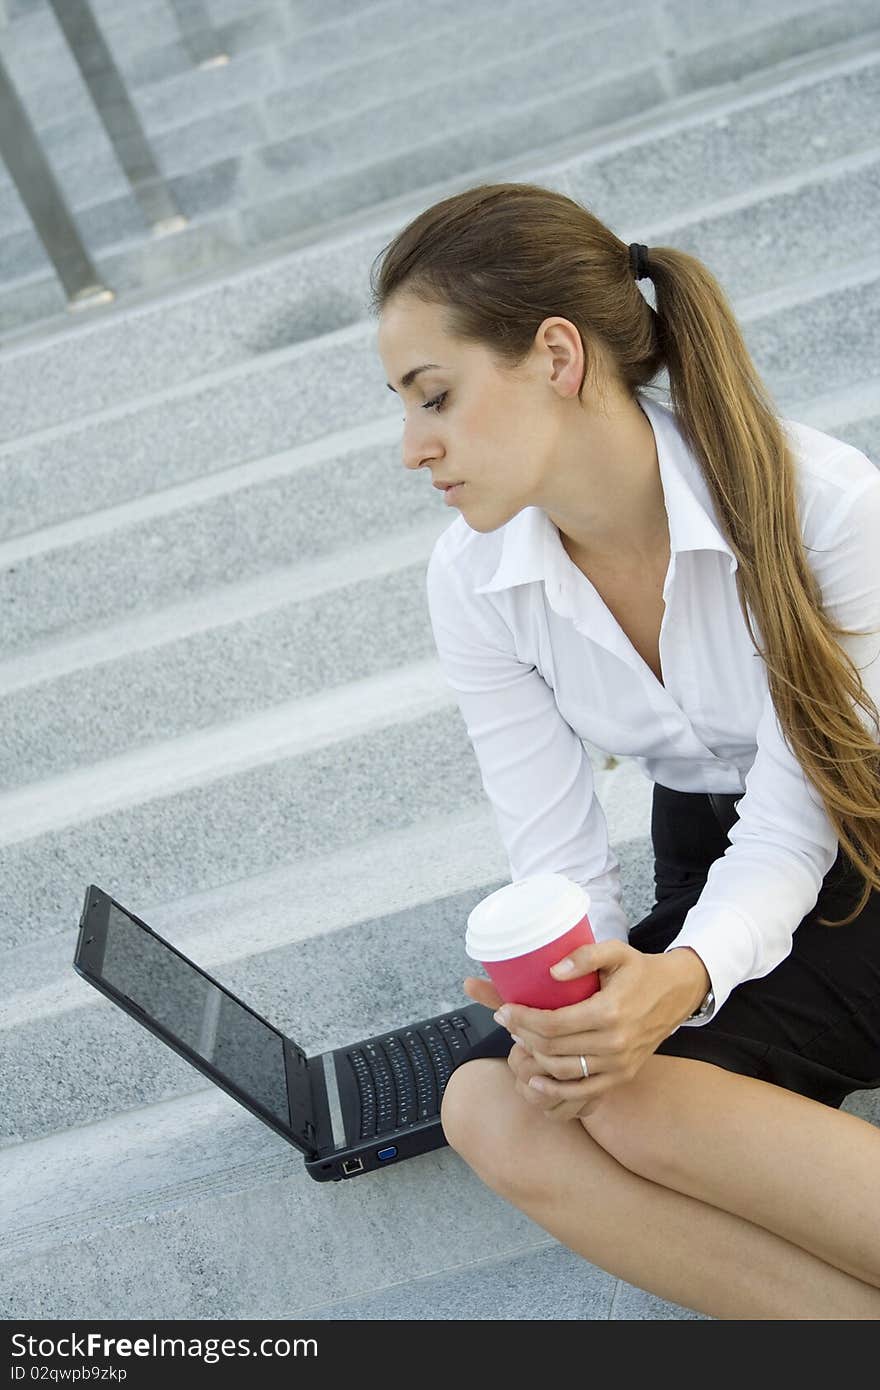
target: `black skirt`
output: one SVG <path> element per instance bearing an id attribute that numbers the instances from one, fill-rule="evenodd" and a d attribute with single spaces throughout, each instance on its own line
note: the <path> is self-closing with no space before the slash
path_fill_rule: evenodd
<path id="1" fill-rule="evenodd" d="M 826 875 L 816 905 L 795 930 L 792 951 L 770 974 L 737 986 L 714 1017 L 705 1025 L 680 1027 L 656 1048 L 656 1053 L 703 1060 L 738 1073 L 754 1076 L 837 1108 L 852 1091 L 880 1087 L 880 894 L 875 889 L 861 913 L 849 926 L 823 927 L 816 922 L 822 915 L 834 921 L 849 914 L 860 896 L 864 882 L 841 851 Z M 681 792 L 654 784 L 651 827 L 655 864 L 655 903 L 650 913 L 629 931 L 629 945 L 647 953 L 661 953 L 681 930 L 685 917 L 700 897 L 711 864 L 725 852 L 739 796 Z M 507 1056 L 513 1044 L 507 1029 L 498 1027 L 468 1056 Z"/>

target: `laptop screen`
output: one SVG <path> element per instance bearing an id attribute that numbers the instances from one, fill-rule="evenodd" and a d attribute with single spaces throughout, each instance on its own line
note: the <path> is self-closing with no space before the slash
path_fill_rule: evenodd
<path id="1" fill-rule="evenodd" d="M 281 1122 L 286 1131 L 290 1126 L 282 1036 L 250 1011 L 164 942 L 110 903 L 101 977 L 160 1027 L 216 1069 L 221 1075 Z"/>

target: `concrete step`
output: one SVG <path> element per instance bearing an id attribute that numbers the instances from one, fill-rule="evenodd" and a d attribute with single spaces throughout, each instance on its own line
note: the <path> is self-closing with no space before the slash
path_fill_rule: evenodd
<path id="1" fill-rule="evenodd" d="M 477 72 L 531 44 L 550 41 L 554 31 L 527 0 L 508 0 L 499 16 L 505 28 L 500 48 L 497 31 L 488 39 L 485 22 L 476 21 L 466 0 L 452 0 L 442 11 L 420 19 L 419 36 L 414 37 L 401 3 L 381 5 L 359 16 L 331 20 L 289 42 L 253 49 L 221 67 L 194 68 L 129 92 L 163 172 L 182 172 L 224 154 L 240 153 L 255 143 L 336 122 L 337 118 L 387 102 L 392 95 L 417 94 L 424 100 L 426 82 L 464 70 Z M 103 129 L 84 87 L 67 91 L 66 105 L 56 83 L 28 93 L 28 109 L 56 169 L 78 164 L 89 172 L 88 180 L 71 183 L 85 207 L 118 190 L 118 173 L 111 161 L 97 169 L 90 162 L 87 144 L 96 134 L 105 155 Z M 221 121 L 234 111 L 266 128 L 260 141 L 238 138 Z M 600 22 L 592 13 L 589 22 L 582 16 L 559 22 L 563 30 L 589 34 Z M 432 49 L 432 74 L 426 79 L 423 52 L 428 41 Z M 208 142 L 211 121 L 218 122 L 212 150 Z M 9 176 L 0 169 L 0 187 L 10 184 Z M 608 16 L 619 23 L 619 9 Z M 101 177 L 111 181 L 102 189 Z"/>
<path id="2" fill-rule="evenodd" d="M 370 257 L 426 199 L 424 188 L 326 242 L 103 318 L 4 347 L 3 381 L 15 419 L 0 457 L 0 477 L 12 516 L 0 548 L 4 649 L 0 677 L 6 781 L 0 794 L 0 864 L 7 888 L 0 919 L 5 985 L 0 1010 L 5 1089 L 0 1131 L 0 1312 L 7 1317 L 424 1319 L 484 1317 L 699 1318 L 614 1278 L 576 1256 L 490 1191 L 448 1146 L 361 1180 L 356 1207 L 346 1184 L 313 1184 L 298 1153 L 75 975 L 72 958 L 84 885 L 97 882 L 313 1053 L 464 1003 L 463 925 L 471 904 L 509 878 L 509 866 L 459 712 L 433 653 L 424 595 L 424 562 L 450 515 L 439 497 L 400 472 L 399 403 L 388 399 L 365 303 Z M 633 239 L 684 246 L 716 268 L 779 412 L 826 429 L 880 460 L 880 391 L 871 373 L 880 286 L 859 219 L 876 201 L 870 74 L 878 56 L 836 50 L 759 77 L 607 131 L 586 151 L 560 145 L 532 163 L 536 182 L 559 184 Z M 631 923 L 652 907 L 651 786 L 635 763 L 586 744 Z M 857 1092 L 843 1107 L 880 1127 L 880 1092 Z M 791 230 L 780 254 L 777 227 Z"/>
<path id="3" fill-rule="evenodd" d="M 528 1297 L 527 1273 L 541 1267 L 558 1304 L 551 1312 L 531 1290 L 531 1316 L 658 1318 L 700 1316 L 612 1278 L 548 1240 L 544 1232 L 482 1186 L 454 1152 L 445 1147 L 402 1164 L 394 1175 L 366 1174 L 356 1209 L 346 1185 L 315 1186 L 292 1149 L 69 971 L 61 971 L 75 938 L 71 930 L 35 951 L 12 952 L 12 990 L 0 1026 L 15 1048 L 12 1088 L 79 1110 L 80 1122 L 54 1134 L 12 1141 L 0 1166 L 0 1304 L 6 1317 L 290 1317 L 363 1318 L 507 1316 Z M 461 953 L 463 913 L 492 885 L 505 856 L 493 850 L 484 808 L 471 818 L 419 827 L 332 856 L 161 906 L 138 901 L 132 908 L 291 1035 L 312 1054 L 460 1001 L 460 979 L 472 969 Z M 612 838 L 619 849 L 628 910 L 641 913 L 651 901 L 645 878 L 634 894 L 632 870 L 647 861 L 647 838 L 621 843 L 621 832 L 647 829 L 650 786 L 629 761 L 598 778 Z M 117 1034 L 123 1049 L 111 1085 L 124 1096 L 121 1112 L 83 1121 L 100 1083 L 81 1084 Z M 424 1204 L 445 1215 L 441 1244 L 400 1241 L 401 1217 L 411 1230 Z M 843 1108 L 880 1124 L 874 1093 L 857 1093 Z M 295 1270 L 289 1260 L 289 1230 L 319 1259 Z M 165 1072 L 173 1061 L 163 1099 L 153 1100 L 155 1067 Z M 357 951 L 360 970 L 341 973 L 338 963 Z M 242 1266 L 242 1247 L 261 1257 Z M 424 955 L 425 926 L 431 938 L 430 964 Z M 449 897 L 450 872 L 459 890 Z"/>
<path id="4" fill-rule="evenodd" d="M 304 43 L 324 60 L 311 65 L 306 89 L 312 100 L 307 114 L 280 126 L 265 117 L 266 98 L 297 91 L 297 79 L 282 56 L 289 50 L 278 44 L 256 49 L 219 68 L 196 69 L 132 91 L 131 96 L 159 167 L 169 177 L 216 162 L 219 154 L 227 157 L 262 147 L 275 136 L 309 128 L 336 127 L 337 89 L 345 87 L 349 72 L 360 73 L 365 63 L 363 52 L 351 46 L 358 29 L 370 22 L 371 10 L 357 20 L 332 21 L 293 41 L 291 48 L 298 55 Z M 41 142 L 77 211 L 128 192 L 128 185 L 85 87 L 71 110 L 58 106 L 59 119 L 37 125 Z M 413 42 L 400 5 L 379 7 L 385 26 L 369 25 L 372 45 L 386 41 L 392 48 L 380 50 L 386 70 L 391 60 L 410 77 L 404 89 L 425 94 L 424 44 L 456 40 L 459 52 L 486 29 L 476 24 L 464 0 L 452 0 L 452 8 L 420 25 L 421 38 Z M 506 41 L 513 53 L 542 34 L 547 42 L 546 18 L 539 23 L 533 13 L 525 39 L 516 24 Z M 10 176 L 0 169 L 0 215 L 4 229 L 27 224 L 19 210 L 14 223 L 1 194 L 13 192 Z M 349 42 L 340 49 L 348 64 L 326 66 L 343 37 Z M 488 54 L 481 52 L 478 59 L 464 59 L 464 67 L 479 71 Z M 512 5 L 511 20 L 528 16 L 523 0 Z M 582 18 L 568 28 L 583 33 L 585 22 Z M 377 105 L 376 90 L 366 105 Z M 498 45 L 488 61 L 498 61 Z M 410 41 L 400 47 L 404 32 Z M 412 69 L 421 64 L 421 77 Z M 381 87 L 384 102 L 389 94 Z M 336 114 L 329 121 L 328 108 Z"/>
<path id="5" fill-rule="evenodd" d="M 86 519 L 74 541 L 15 559 L 19 612 L 43 616 L 42 641 L 0 664 L 0 715 L 5 733 L 0 755 L 0 786 L 11 790 L 146 746 L 158 738 L 176 737 L 253 714 L 275 702 L 288 702 L 434 654 L 424 589 L 424 571 L 432 546 L 451 518 L 434 490 L 403 477 L 390 489 L 387 480 L 400 463 L 391 445 L 338 453 L 330 466 L 308 449 L 265 461 L 261 471 L 244 469 L 214 480 L 219 491 L 212 500 L 200 484 L 165 500 L 173 509 L 163 517 L 143 515 L 137 505 L 118 514 Z M 807 420 L 880 460 L 880 405 L 876 383 L 867 381 L 862 392 L 830 399 Z M 132 594 L 124 583 L 133 566 L 150 576 L 137 595 L 140 611 L 132 611 Z M 329 551 L 317 518 L 332 505 L 339 519 Z M 99 558 L 91 568 L 78 563 L 85 547 Z M 196 573 L 201 587 L 188 598 L 180 598 Z M 0 573 L 7 564 L 14 542 L 0 549 Z M 100 520 L 107 528 L 99 537 L 89 524 Z M 329 630 L 338 634 L 330 649 L 322 639 Z M 875 414 L 858 417 L 873 399 Z M 266 478 L 268 465 L 283 471 Z"/>
<path id="6" fill-rule="evenodd" d="M 326 30 L 329 41 L 335 40 L 335 25 L 344 25 L 358 9 L 364 23 L 374 16 L 380 24 L 387 5 L 353 0 L 328 0 L 324 4 L 286 0 L 236 0 L 228 4 L 206 7 L 211 27 L 205 33 L 216 41 L 218 51 L 233 56 L 309 36 L 317 30 Z M 160 0 L 139 0 L 133 5 L 120 6 L 111 0 L 92 0 L 91 8 L 115 62 L 130 88 L 165 80 L 171 75 L 191 71 L 193 62 L 174 11 Z M 18 85 L 34 108 L 37 118 L 42 120 L 47 111 L 64 113 L 62 104 L 48 96 L 47 72 L 55 70 L 63 86 L 59 95 L 66 99 L 81 94 L 77 68 L 55 16 L 47 5 L 41 4 L 12 23 L 4 30 L 4 49 Z"/>
<path id="7" fill-rule="evenodd" d="M 331 73 L 336 77 L 333 106 L 336 113 L 375 105 L 378 90 L 385 97 L 408 90 L 424 93 L 426 75 L 423 60 L 425 36 L 430 33 L 432 73 L 461 71 L 463 66 L 485 68 L 523 42 L 546 42 L 566 28 L 584 27 L 584 19 L 561 15 L 551 24 L 530 5 L 511 0 L 496 8 L 493 26 L 469 24 L 473 10 L 462 0 L 450 0 L 441 12 L 420 17 L 420 38 L 411 36 L 406 5 L 397 0 L 341 15 L 337 6 L 308 22 L 295 11 L 276 5 L 286 24 L 303 26 L 293 38 L 239 54 L 245 67 L 278 78 L 258 86 L 242 82 L 233 63 L 224 68 L 167 75 L 145 87 L 133 86 L 132 93 L 146 128 L 155 134 L 196 115 L 209 115 L 229 104 L 229 93 L 239 91 L 238 101 L 251 100 L 257 92 L 284 135 L 291 117 L 311 126 L 325 96 L 324 78 Z M 603 1 L 590 5 L 590 56 L 595 65 L 597 30 L 629 13 L 631 27 L 663 47 L 664 57 L 678 60 L 687 80 L 681 85 L 671 70 L 669 95 L 730 80 L 736 58 L 730 47 L 739 45 L 738 71 L 746 73 L 769 60 L 773 63 L 879 30 L 880 20 L 870 0 L 848 5 L 817 5 L 814 0 L 779 1 L 770 13 L 725 1 L 714 6 L 711 17 L 690 5 L 674 4 L 658 8 L 647 0 Z M 73 141 L 76 122 L 93 114 L 77 75 L 69 84 L 46 82 L 47 61 L 31 33 L 21 46 L 23 58 L 40 57 L 31 68 L 40 85 L 29 87 L 30 70 L 21 71 L 30 113 L 52 152 Z M 126 19 L 114 27 L 115 10 L 103 10 L 99 16 L 118 53 L 125 39 L 142 46 L 149 30 Z M 166 40 L 177 28 L 154 4 L 140 12 L 159 24 Z M 57 61 L 66 58 L 53 27 Z M 258 17 L 271 8 L 263 4 Z"/>
<path id="8" fill-rule="evenodd" d="M 127 198 L 130 184 L 104 128 L 95 112 L 90 120 L 83 119 L 58 133 L 51 129 L 40 139 L 70 207 L 78 214 L 86 208 L 101 205 L 115 198 Z M 189 118 L 177 128 L 149 136 L 149 147 L 162 174 L 168 177 L 198 169 L 217 160 L 218 150 L 229 157 L 262 147 L 271 139 L 257 103 L 240 102 L 195 119 Z M 29 230 L 28 214 L 18 199 L 10 176 L 0 181 L 0 213 L 5 234 Z"/>
<path id="9" fill-rule="evenodd" d="M 281 83 L 280 55 L 284 46 L 274 44 L 239 53 L 229 63 L 207 67 L 190 67 L 144 86 L 128 86 L 128 95 L 150 140 L 168 130 L 242 106 L 252 105 L 259 112 L 266 94 L 275 91 Z M 97 128 L 103 129 L 78 70 L 69 79 L 47 84 L 41 69 L 41 85 L 22 92 L 31 121 L 37 129 L 43 148 L 52 152 L 53 164 L 69 163 L 76 160 L 78 141 L 90 138 Z"/>
<path id="10" fill-rule="evenodd" d="M 345 68 L 412 40 L 412 16 L 406 0 L 381 0 L 377 3 L 337 0 L 324 4 L 301 5 L 291 0 L 253 0 L 236 14 L 230 13 L 213 28 L 219 45 L 235 62 L 261 54 L 280 60 L 279 79 L 285 86 L 315 74 Z M 193 93 L 207 89 L 180 40 L 179 28 L 167 6 L 148 0 L 142 11 L 149 24 L 133 25 L 110 2 L 100 13 L 101 26 L 135 103 L 147 119 L 160 100 L 167 110 L 157 129 L 176 122 L 175 105 L 180 114 L 192 109 Z M 69 120 L 75 104 L 83 115 L 83 89 L 56 26 L 43 20 L 38 32 L 33 22 L 27 34 L 20 24 L 8 49 L 30 109 L 41 127 Z M 472 15 L 462 0 L 450 0 L 442 9 L 421 14 L 418 26 L 426 36 L 447 27 L 450 20 L 466 22 Z M 524 0 L 496 0 L 485 8 L 493 10 L 498 26 L 524 10 Z M 597 22 L 622 10 L 611 0 L 597 0 L 592 7 Z M 622 0 L 622 6 L 636 13 L 650 8 L 651 0 Z M 58 74 L 60 84 L 55 93 L 46 77 L 51 65 Z M 213 89 L 222 91 L 226 85 L 221 79 Z M 51 64 L 45 45 L 51 45 Z"/>
<path id="11" fill-rule="evenodd" d="M 0 666 L 0 715 L 5 733 L 0 754 L 0 785 L 7 791 L 167 738 L 252 714 L 270 705 L 312 695 L 435 654 L 424 590 L 425 565 L 434 541 L 449 522 L 449 512 L 437 519 L 438 496 L 424 497 L 414 491 L 384 530 L 378 515 L 359 528 L 355 514 L 336 541 L 348 537 L 342 564 L 340 548 L 293 563 L 281 529 L 275 532 L 275 547 L 255 519 L 251 579 L 215 572 L 215 584 L 190 600 L 178 598 L 179 579 L 171 573 L 164 599 L 155 596 L 155 608 L 110 624 L 89 626 L 80 637 L 60 637 Z M 265 506 L 265 517 L 288 515 L 289 499 Z M 200 530 L 211 522 L 198 507 L 194 513 Z M 338 634 L 331 648 L 324 641 L 328 630 Z"/>
<path id="12" fill-rule="evenodd" d="M 215 282 L 218 274 L 240 268 L 248 260 L 237 212 L 217 217 L 204 224 L 185 226 L 176 231 L 151 234 L 145 241 L 143 221 L 129 202 L 121 215 L 132 220 L 128 241 L 115 244 L 117 249 L 101 257 L 100 283 L 114 293 L 113 307 L 119 308 L 122 294 L 128 307 L 136 302 L 139 293 L 154 301 L 161 288 L 176 284 L 192 284 L 207 272 Z M 40 336 L 46 327 L 62 331 L 78 328 L 84 318 L 93 323 L 98 305 L 90 303 L 87 314 L 70 308 L 63 286 L 45 256 L 42 268 L 0 287 L 0 340 L 28 336 L 34 331 Z"/>
<path id="13" fill-rule="evenodd" d="M 399 439 L 400 406 L 385 389 L 372 326 L 357 324 L 320 339 L 278 351 L 270 359 L 223 370 L 135 406 L 107 409 L 81 425 L 56 427 L 0 450 L 0 479 L 6 499 L 3 585 L 0 600 L 8 657 L 36 643 L 124 613 L 143 612 L 159 600 L 174 565 L 184 592 L 195 594 L 206 582 L 187 557 L 196 539 L 179 518 L 144 527 L 149 516 L 175 509 L 176 497 L 153 495 L 201 479 L 194 492 L 180 494 L 185 505 L 215 488 L 220 472 L 324 440 L 322 451 L 302 459 L 335 458 L 342 442 L 329 432 L 358 430 L 358 421 L 374 421 L 370 437 L 360 425 L 362 443 L 387 443 L 384 464 L 397 492 L 403 481 L 394 442 Z M 880 278 L 873 261 L 811 276 L 735 305 L 749 350 L 784 413 L 797 420 L 800 407 L 818 394 L 848 388 L 863 379 L 865 362 L 872 361 L 876 311 L 880 305 Z M 351 454 L 332 490 L 344 485 L 361 521 L 372 513 L 381 526 L 387 494 L 361 490 L 360 474 L 382 469 L 381 458 Z M 76 548 L 85 537 L 127 524 L 125 546 Z M 139 497 L 143 504 L 128 513 L 75 525 L 71 519 L 134 504 Z M 305 540 L 314 555 L 332 547 L 325 522 Z M 807 346 L 817 333 L 833 346 L 828 360 L 819 362 Z M 332 395 L 333 419 L 328 418 L 327 381 L 345 379 L 346 391 Z M 230 579 L 240 576 L 216 554 L 207 562 L 213 575 L 221 567 Z M 236 543 L 230 530 L 225 546 Z M 158 558 L 167 546 L 169 561 Z"/>
<path id="14" fill-rule="evenodd" d="M 407 825 L 377 831 L 383 820 L 323 853 L 278 858 L 270 868 L 161 903 L 130 881 L 109 892 L 311 1054 L 379 1033 L 403 1022 L 467 1005 L 461 984 L 466 975 L 484 974 L 464 953 L 464 924 L 474 903 L 509 880 L 509 864 L 488 806 L 451 803 L 443 810 L 415 811 Z M 7 1088 L 0 1126 L 1 1148 L 206 1087 L 202 1075 L 93 988 L 72 969 L 78 914 L 68 907 L 66 924 L 54 933 L 12 945 L 3 955 L 7 982 L 0 1018 Z M 627 885 L 625 907 L 637 922 L 653 904 L 653 862 L 649 848 L 651 785 L 630 760 L 606 769 L 606 757 L 590 746 L 596 784 Z M 342 961 L 357 959 L 356 976 Z"/>
<path id="15" fill-rule="evenodd" d="M 13 1226 L 0 1248 L 0 1304 L 5 1318 L 94 1318 L 98 1308 L 104 1317 L 158 1320 L 188 1318 L 301 1318 L 346 1316 L 345 1301 L 395 1294 L 415 1285 L 409 1316 L 469 1318 L 474 1302 L 487 1294 L 488 1255 L 499 1273 L 505 1262 L 524 1276 L 523 1257 L 534 1271 L 555 1272 L 569 1292 L 563 1303 L 569 1317 L 604 1318 L 610 1314 L 617 1281 L 582 1260 L 553 1260 L 546 1232 L 480 1182 L 459 1156 L 447 1146 L 403 1163 L 392 1173 L 364 1174 L 355 1189 L 350 1183 L 315 1185 L 297 1153 L 222 1093 L 214 1089 L 30 1144 L 6 1154 L 0 1186 Z M 432 1313 L 417 1285 L 438 1277 L 460 1283 Z"/>
<path id="16" fill-rule="evenodd" d="M 419 175 L 414 165 L 431 169 L 436 177 L 451 178 L 486 161 L 513 158 L 526 148 L 549 143 L 619 119 L 633 111 L 634 71 L 570 91 L 570 99 L 555 110 L 553 102 L 534 101 L 529 108 L 519 102 L 516 114 L 473 130 L 466 125 L 458 135 L 444 134 L 414 159 L 412 149 L 370 164 L 368 171 L 356 163 L 333 174 L 333 166 L 315 182 L 304 185 L 296 174 L 297 187 L 252 207 L 248 203 L 254 196 L 283 189 L 277 164 L 295 157 L 303 142 L 225 159 L 197 171 L 172 177 L 170 186 L 186 217 L 199 222 L 239 211 L 241 242 L 247 250 L 352 214 L 375 203 L 377 187 L 385 199 L 407 193 Z M 121 248 L 122 238 L 142 239 L 142 217 L 122 181 L 118 197 L 81 214 L 85 239 L 95 252 Z M 21 282 L 23 275 L 45 280 L 47 270 L 44 252 L 32 232 L 13 232 L 3 249 L 12 304 L 19 315 L 28 301 Z M 637 108 L 656 107 L 668 97 L 667 78 L 646 68 L 638 84 Z M 402 115 L 376 113 L 377 124 L 367 144 L 381 149 L 390 129 L 409 128 L 405 107 Z M 49 306 L 45 284 L 34 287 L 34 312 L 44 312 Z M 192 249 L 184 246 L 184 271 L 192 271 Z M 220 248 L 223 261 L 232 260 L 229 248 Z M 688 78 L 676 85 L 690 91 Z M 453 113 L 461 100 L 450 100 Z M 70 175 L 77 188 L 82 180 Z"/>
<path id="17" fill-rule="evenodd" d="M 475 1319 L 700 1319 L 704 1316 L 645 1293 L 586 1262 L 480 1183 L 460 1157 L 447 1147 L 408 1161 L 393 1174 L 364 1174 L 356 1203 L 348 1183 L 315 1187 L 295 1151 L 214 1089 L 97 1124 L 28 1145 L 9 1157 L 0 1192 L 19 1201 L 22 1188 L 30 1198 L 0 1247 L 0 1306 L 7 1317 L 94 1318 L 96 1306 L 113 1318 L 301 1318 L 318 1320 Z M 442 1229 L 429 1245 L 401 1234 L 428 1220 Z M 291 1260 L 290 1231 L 308 1258 Z M 72 1199 L 63 1208 L 59 1191 Z M 229 1248 L 240 1252 L 231 1265 Z"/>
<path id="18" fill-rule="evenodd" d="M 64 928 L 83 879 L 143 895 L 161 882 L 166 896 L 174 897 L 270 868 L 280 860 L 301 859 L 353 843 L 381 825 L 390 830 L 479 802 L 482 788 L 462 724 L 436 662 L 427 661 L 266 710 L 189 735 L 137 749 L 84 770 L 41 781 L 2 797 L 3 826 L 0 861 L 7 874 L 8 895 L 0 912 L 0 946 L 38 940 Z M 397 779 L 390 804 L 385 793 L 390 778 Z"/>
<path id="19" fill-rule="evenodd" d="M 418 100 L 430 103 L 432 137 L 455 135 L 452 148 L 459 163 L 473 141 L 477 162 L 519 154 L 525 148 L 614 120 L 662 100 L 664 96 L 641 56 L 642 48 L 630 24 L 622 22 L 603 30 L 602 77 L 585 82 L 573 34 L 549 42 L 508 59 L 497 53 L 492 68 L 475 69 L 421 89 Z M 411 121 L 412 95 L 330 122 L 281 142 L 269 140 L 261 113 L 251 104 L 206 117 L 150 140 L 157 160 L 183 216 L 194 219 L 265 200 L 277 201 L 279 190 L 292 193 L 303 186 L 333 182 L 376 161 L 379 150 L 384 165 L 395 155 L 418 165 L 425 132 L 414 134 Z M 72 208 L 101 217 L 103 242 L 92 243 L 89 219 L 82 218 L 83 236 L 95 252 L 139 228 L 144 235 L 143 217 L 106 136 L 99 132 L 93 141 L 76 143 L 74 162 L 58 166 L 57 178 Z M 10 187 L 4 224 L 11 223 L 0 244 L 5 281 L 36 271 L 44 259 L 43 250 Z M 554 76 L 559 64 L 571 69 L 566 81 L 571 92 L 563 113 L 554 116 L 546 85 L 567 78 Z M 517 84 L 517 109 L 498 117 L 498 95 L 493 86 L 493 68 L 500 93 Z M 335 77 L 331 77 L 321 106 L 332 105 Z M 393 191 L 403 192 L 417 175 L 413 168 L 409 181 Z M 645 77 L 636 96 L 632 79 Z"/>
<path id="20" fill-rule="evenodd" d="M 385 1174 L 366 1175 L 376 1208 L 361 1239 L 306 1173 L 298 1154 L 77 977 L 69 965 L 75 936 L 73 920 L 64 932 L 8 953 L 11 982 L 0 1025 L 15 1104 L 8 1113 L 0 1192 L 0 1306 L 8 1317 L 103 1311 L 105 1316 L 174 1317 L 297 1316 L 323 1308 L 354 1316 L 339 1300 L 397 1291 L 403 1279 L 439 1277 L 466 1262 L 456 1244 L 427 1250 L 395 1238 L 395 1259 L 366 1234 L 390 1197 L 415 1221 L 414 1194 L 452 1183 L 459 1190 L 472 1181 L 482 1248 L 497 1262 L 548 1239 L 501 1201 L 494 1220 L 458 1156 L 445 1148 L 403 1164 L 390 1182 Z M 475 901 L 506 880 L 506 860 L 485 805 L 442 818 L 424 816 L 395 831 L 187 897 L 147 901 L 129 884 L 122 900 L 313 1054 L 467 1000 L 459 986 L 473 966 L 463 954 L 462 921 Z M 650 877 L 645 874 L 650 785 L 630 761 L 597 773 L 597 785 L 617 836 L 632 835 L 621 847 L 629 910 L 641 915 L 650 903 Z M 289 1200 L 315 1214 L 296 1224 L 300 1239 L 308 1240 L 309 1222 L 319 1223 L 325 1257 L 308 1276 L 278 1285 L 277 1302 L 266 1301 L 259 1275 L 240 1266 L 238 1222 L 247 1220 L 264 1256 L 259 1266 L 271 1280 L 276 1248 L 259 1234 L 272 1211 L 276 1230 L 287 1227 Z M 573 1291 L 568 1316 L 609 1317 L 617 1281 L 579 1261 L 580 1300 Z M 189 1233 L 199 1250 L 202 1278 L 191 1279 Z M 159 1259 L 171 1263 L 172 1277 L 150 1279 Z M 355 952 L 359 963 L 354 975 L 338 966 Z M 327 1242 L 327 1232 L 345 1228 L 345 1240 Z M 71 1275 L 78 1259 L 83 1280 L 76 1290 Z M 101 1261 L 86 1255 L 99 1243 Z"/>
<path id="21" fill-rule="evenodd" d="M 810 59 L 783 80 L 763 78 L 751 91 L 726 92 L 722 101 L 704 96 L 686 110 L 624 122 L 583 149 L 563 150 L 510 173 L 572 194 L 626 235 L 650 242 L 714 222 L 714 238 L 705 251 L 731 260 L 738 273 L 734 295 L 784 284 L 792 268 L 764 231 L 757 283 L 749 277 L 749 244 L 736 220 L 759 217 L 762 198 L 782 198 L 784 212 L 803 194 L 814 217 L 823 177 L 843 174 L 864 155 L 871 170 L 880 134 L 880 54 L 848 53 L 829 67 Z M 128 310 L 65 323 L 63 332 L 4 344 L 9 403 L 0 426 L 0 437 L 19 439 L 27 432 L 185 381 L 199 372 L 231 365 L 367 317 L 369 266 L 396 230 L 423 204 L 410 196 L 408 204 L 324 245 L 297 248 L 284 256 Z M 800 237 L 799 250 L 822 243 L 832 223 L 826 207 L 816 236 L 811 223 L 792 227 Z M 80 344 L 77 372 L 70 369 L 67 346 L 72 332 Z M 159 243 L 171 253 L 180 236 Z M 705 241 L 699 236 L 689 242 L 698 254 Z M 447 185 L 435 185 L 437 197 L 453 190 Z M 639 163 L 640 179 L 630 177 L 634 159 Z M 834 231 L 845 236 L 847 218 Z"/>

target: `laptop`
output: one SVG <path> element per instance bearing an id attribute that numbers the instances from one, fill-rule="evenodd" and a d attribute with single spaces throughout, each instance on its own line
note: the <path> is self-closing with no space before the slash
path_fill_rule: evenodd
<path id="1" fill-rule="evenodd" d="M 454 1068 L 495 1028 L 490 1009 L 476 1003 L 359 1041 L 346 1047 L 308 1057 L 299 1046 L 98 886 L 87 886 L 73 964 L 79 974 L 301 1152 L 308 1172 L 316 1181 L 338 1181 L 389 1166 L 446 1144 L 438 1113 L 445 1085 Z"/>

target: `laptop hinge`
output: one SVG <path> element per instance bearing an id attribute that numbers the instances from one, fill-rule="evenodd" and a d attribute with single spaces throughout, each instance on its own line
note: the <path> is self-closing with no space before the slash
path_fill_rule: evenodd
<path id="1" fill-rule="evenodd" d="M 314 1156 L 318 1146 L 314 1120 L 313 1101 L 308 1059 L 303 1051 L 288 1038 L 284 1038 L 284 1054 L 286 1067 L 290 1126 L 294 1138 L 309 1156 Z"/>
<path id="2" fill-rule="evenodd" d="M 313 1140 L 318 1155 L 323 1156 L 339 1147 L 339 1118 L 335 1103 L 336 1089 L 335 1078 L 331 1081 L 329 1096 L 326 1057 L 332 1058 L 333 1053 L 315 1055 L 308 1059 L 309 1080 L 311 1091 L 311 1112 Z M 345 1147 L 343 1123 L 341 1147 Z M 331 1113 L 331 1101 L 333 1101 L 333 1110 Z"/>

